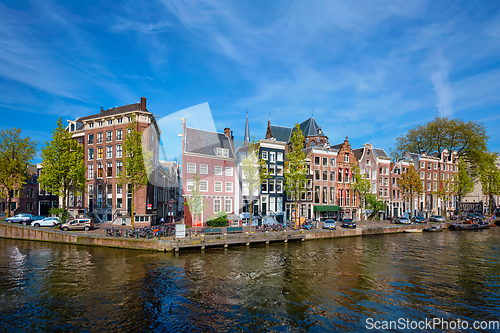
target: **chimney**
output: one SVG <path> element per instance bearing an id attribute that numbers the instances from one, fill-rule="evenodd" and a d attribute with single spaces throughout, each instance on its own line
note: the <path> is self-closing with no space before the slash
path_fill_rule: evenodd
<path id="1" fill-rule="evenodd" d="M 104 111 L 103 107 L 100 107 L 101 110 L 100 111 L 102 114 Z"/>
<path id="2" fill-rule="evenodd" d="M 225 136 L 229 138 L 228 139 L 232 142 L 230 143 L 233 144 L 232 131 L 231 133 L 230 128 L 225 128 L 224 131 Z"/>
<path id="3" fill-rule="evenodd" d="M 140 110 L 143 111 L 147 111 L 146 106 L 146 99 L 145 97 L 141 97 L 141 103 Z"/>

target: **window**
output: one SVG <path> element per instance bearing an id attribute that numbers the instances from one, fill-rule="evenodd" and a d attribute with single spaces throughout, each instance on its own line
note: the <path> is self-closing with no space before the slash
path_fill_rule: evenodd
<path id="1" fill-rule="evenodd" d="M 201 180 L 200 183 L 200 191 L 204 191 L 204 192 L 208 191 L 208 181 L 206 180 Z"/>
<path id="2" fill-rule="evenodd" d="M 94 139 L 94 135 L 93 134 L 89 134 L 88 137 L 88 144 L 93 144 Z"/>
<path id="3" fill-rule="evenodd" d="M 433 191 L 437 191 L 437 183 L 433 183 Z"/>
<path id="4" fill-rule="evenodd" d="M 339 183 L 342 182 L 342 169 L 339 169 L 338 172 L 338 178 L 337 180 Z"/>
<path id="5" fill-rule="evenodd" d="M 421 162 L 421 168 L 425 168 L 425 162 Z"/>
<path id="6" fill-rule="evenodd" d="M 209 169 L 207 164 L 200 164 L 200 174 L 208 174 L 208 169 Z"/>
<path id="7" fill-rule="evenodd" d="M 367 166 L 369 166 L 371 165 L 371 160 L 367 160 L 367 164 L 366 162 Z"/>
<path id="8" fill-rule="evenodd" d="M 196 164 L 192 163 L 187 163 L 187 173 L 196 173 Z"/>
<path id="9" fill-rule="evenodd" d="M 121 174 L 122 172 L 122 161 L 116 161 L 116 174 L 117 176 Z"/>
<path id="10" fill-rule="evenodd" d="M 232 212 L 232 200 L 230 199 L 225 199 L 225 212 L 230 213 Z"/>
<path id="11" fill-rule="evenodd" d="M 94 177 L 93 168 L 93 164 L 88 164 L 88 179 L 93 179 Z"/>
<path id="12" fill-rule="evenodd" d="M 268 152 L 266 151 L 262 151 L 262 155 L 261 153 L 262 159 L 267 160 L 268 160 Z"/>
<path id="13" fill-rule="evenodd" d="M 428 170 L 431 170 L 431 164 L 433 163 L 428 162 Z"/>
<path id="14" fill-rule="evenodd" d="M 307 188 L 312 188 L 312 180 L 311 179 L 307 179 Z"/>
<path id="15" fill-rule="evenodd" d="M 221 199 L 214 199 L 213 203 L 214 207 L 214 213 L 217 213 L 221 211 Z"/>
<path id="16" fill-rule="evenodd" d="M 330 181 L 334 182 L 335 180 L 335 171 L 331 171 L 330 174 Z"/>
<path id="17" fill-rule="evenodd" d="M 269 180 L 269 192 L 275 192 L 275 180 Z"/>
<path id="18" fill-rule="evenodd" d="M 233 168 L 231 167 L 226 167 L 225 170 L 225 175 L 228 176 L 233 176 Z"/>
<path id="19" fill-rule="evenodd" d="M 107 162 L 107 171 L 106 175 L 108 178 L 112 177 L 112 162 Z"/>
<path id="20" fill-rule="evenodd" d="M 106 134 L 106 141 L 108 142 L 112 141 L 112 131 L 107 131 Z"/>
<path id="21" fill-rule="evenodd" d="M 323 204 L 327 204 L 328 197 L 327 193 L 328 187 L 324 186 L 323 187 L 322 198 L 322 202 Z"/>
<path id="22" fill-rule="evenodd" d="M 425 172 L 421 171 L 420 173 L 420 177 L 421 179 L 425 179 Z"/>
<path id="23" fill-rule="evenodd" d="M 382 185 L 383 183 L 383 177 L 379 177 L 379 184 Z"/>
<path id="24" fill-rule="evenodd" d="M 102 159 L 103 157 L 103 149 L 102 147 L 98 147 L 97 150 L 97 157 L 98 159 Z"/>
<path id="25" fill-rule="evenodd" d="M 97 165 L 97 178 L 99 179 L 103 177 L 103 166 L 101 162 L 98 162 Z"/>
<path id="26" fill-rule="evenodd" d="M 320 202 L 320 186 L 315 186 L 314 193 L 314 202 L 319 204 Z"/>
<path id="27" fill-rule="evenodd" d="M 94 123 L 89 123 L 88 126 L 89 128 L 93 128 L 94 127 Z"/>
<path id="28" fill-rule="evenodd" d="M 89 148 L 88 151 L 88 160 L 93 160 L 94 156 L 94 150 L 93 148 Z"/>
<path id="29" fill-rule="evenodd" d="M 122 129 L 118 129 L 117 131 L 116 129 L 116 140 L 122 140 L 123 131 Z"/>
<path id="30" fill-rule="evenodd" d="M 103 126 L 103 121 L 98 121 L 98 126 L 101 127 Z"/>
<path id="31" fill-rule="evenodd" d="M 279 165 L 277 165 L 277 175 L 279 176 L 283 176 L 283 166 Z"/>
<path id="32" fill-rule="evenodd" d="M 94 186 L 92 185 L 88 185 L 88 193 L 89 195 L 93 195 L 94 193 Z"/>
<path id="33" fill-rule="evenodd" d="M 327 170 L 323 170 L 322 175 L 323 175 L 322 179 L 323 181 L 327 181 L 328 179 L 328 172 Z"/>
<path id="34" fill-rule="evenodd" d="M 433 179 L 436 180 L 437 180 L 437 173 L 434 173 L 433 175 Z"/>
<path id="35" fill-rule="evenodd" d="M 437 170 L 438 166 L 438 164 L 436 163 L 434 163 L 434 169 Z"/>
<path id="36" fill-rule="evenodd" d="M 118 194 L 122 194 L 122 186 L 118 184 L 117 183 L 117 188 L 116 193 Z"/>
<path id="37" fill-rule="evenodd" d="M 194 188 L 194 180 L 187 180 L 187 189 L 188 191 L 192 191 Z"/>
<path id="38" fill-rule="evenodd" d="M 214 175 L 222 175 L 222 166 L 214 166 Z"/>
<path id="39" fill-rule="evenodd" d="M 330 204 L 335 204 L 335 187 L 330 187 Z"/>
<path id="40" fill-rule="evenodd" d="M 281 193 L 283 192 L 283 180 L 277 180 L 276 183 L 276 192 Z"/>
<path id="41" fill-rule="evenodd" d="M 330 158 L 330 165 L 331 167 L 335 167 L 336 165 L 336 160 L 334 158 Z"/>
<path id="42" fill-rule="evenodd" d="M 123 118 L 117 118 L 117 123 L 119 123 L 119 124 L 123 122 Z"/>
<path id="43" fill-rule="evenodd" d="M 430 180 L 431 180 L 431 172 L 428 172 L 427 175 L 427 179 Z"/>
<path id="44" fill-rule="evenodd" d="M 431 184 L 429 181 L 427 184 L 427 191 L 430 191 L 431 189 Z"/>
<path id="45" fill-rule="evenodd" d="M 116 156 L 117 158 L 122 157 L 122 146 L 123 145 L 119 144 L 117 145 L 116 146 Z"/>
<path id="46" fill-rule="evenodd" d="M 387 186 L 389 185 L 389 179 L 390 178 L 386 177 L 384 179 L 384 185 Z"/>
<path id="47" fill-rule="evenodd" d="M 282 152 L 278 152 L 277 155 L 277 161 L 279 162 L 283 162 L 283 154 Z"/>
<path id="48" fill-rule="evenodd" d="M 96 142 L 98 143 L 102 143 L 103 139 L 103 134 L 104 133 L 100 132 L 98 134 L 97 132 L 97 137 Z"/>
<path id="49" fill-rule="evenodd" d="M 344 156 L 344 162 L 349 162 L 349 156 L 350 155 L 346 154 Z"/>
<path id="50" fill-rule="evenodd" d="M 217 192 L 222 192 L 222 182 L 220 181 L 215 181 L 214 184 L 214 191 Z"/>
<path id="51" fill-rule="evenodd" d="M 268 174 L 272 176 L 276 175 L 275 174 L 275 165 L 269 165 L 269 170 Z"/>
<path id="52" fill-rule="evenodd" d="M 315 165 L 318 166 L 320 165 L 320 157 L 319 156 L 315 156 Z"/>
<path id="53" fill-rule="evenodd" d="M 275 152 L 270 152 L 269 155 L 269 160 L 271 163 L 275 163 Z"/>
<path id="54" fill-rule="evenodd" d="M 112 146 L 107 146 L 107 152 L 106 157 L 108 158 L 112 158 Z"/>
<path id="55" fill-rule="evenodd" d="M 328 166 L 328 158 L 327 157 L 323 157 L 322 160 L 323 162 L 323 166 Z"/>
<path id="56" fill-rule="evenodd" d="M 262 182 L 261 187 L 261 191 L 263 192 L 267 192 L 268 190 L 268 184 L 267 180 L 266 180 Z"/>
<path id="57" fill-rule="evenodd" d="M 127 118 L 128 122 L 132 122 L 134 117 L 132 116 L 128 116 Z"/>
<path id="58" fill-rule="evenodd" d="M 124 200 L 121 198 L 117 198 L 116 207 L 117 208 L 122 208 L 123 206 L 122 201 Z"/>
<path id="59" fill-rule="evenodd" d="M 108 120 L 107 123 L 107 125 L 112 125 L 113 124 L 113 120 Z"/>
<path id="60" fill-rule="evenodd" d="M 233 192 L 233 183 L 231 182 L 225 182 L 225 192 L 231 192 L 229 193 Z"/>
<path id="61" fill-rule="evenodd" d="M 315 180 L 320 180 L 320 170 L 316 170 L 318 169 L 314 170 L 315 174 Z"/>

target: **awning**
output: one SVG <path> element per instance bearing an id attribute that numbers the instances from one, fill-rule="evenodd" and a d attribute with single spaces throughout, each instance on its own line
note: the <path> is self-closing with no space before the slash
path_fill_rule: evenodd
<path id="1" fill-rule="evenodd" d="M 340 207 L 335 205 L 320 205 L 322 206 L 315 205 L 314 207 L 314 211 L 332 212 L 333 211 L 340 211 Z"/>
<path id="2" fill-rule="evenodd" d="M 232 214 L 228 214 L 227 216 L 227 220 L 234 221 L 240 220 L 240 217 L 238 215 Z"/>

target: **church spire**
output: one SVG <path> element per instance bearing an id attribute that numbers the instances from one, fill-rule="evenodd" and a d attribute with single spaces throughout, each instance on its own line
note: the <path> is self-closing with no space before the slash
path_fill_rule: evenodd
<path id="1" fill-rule="evenodd" d="M 244 146 L 248 146 L 250 142 L 250 135 L 248 119 L 248 108 L 246 111 L 246 123 L 245 127 L 244 140 L 243 144 Z"/>

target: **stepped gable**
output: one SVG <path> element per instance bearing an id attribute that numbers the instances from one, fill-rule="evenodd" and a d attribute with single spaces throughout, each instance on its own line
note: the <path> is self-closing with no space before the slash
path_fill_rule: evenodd
<path id="1" fill-rule="evenodd" d="M 221 133 L 214 132 L 191 128 L 186 128 L 186 144 L 185 151 L 188 152 L 200 154 L 207 155 L 217 156 L 215 148 L 223 148 L 229 150 L 229 158 L 234 158 L 234 153 L 233 148 L 228 137 Z"/>

